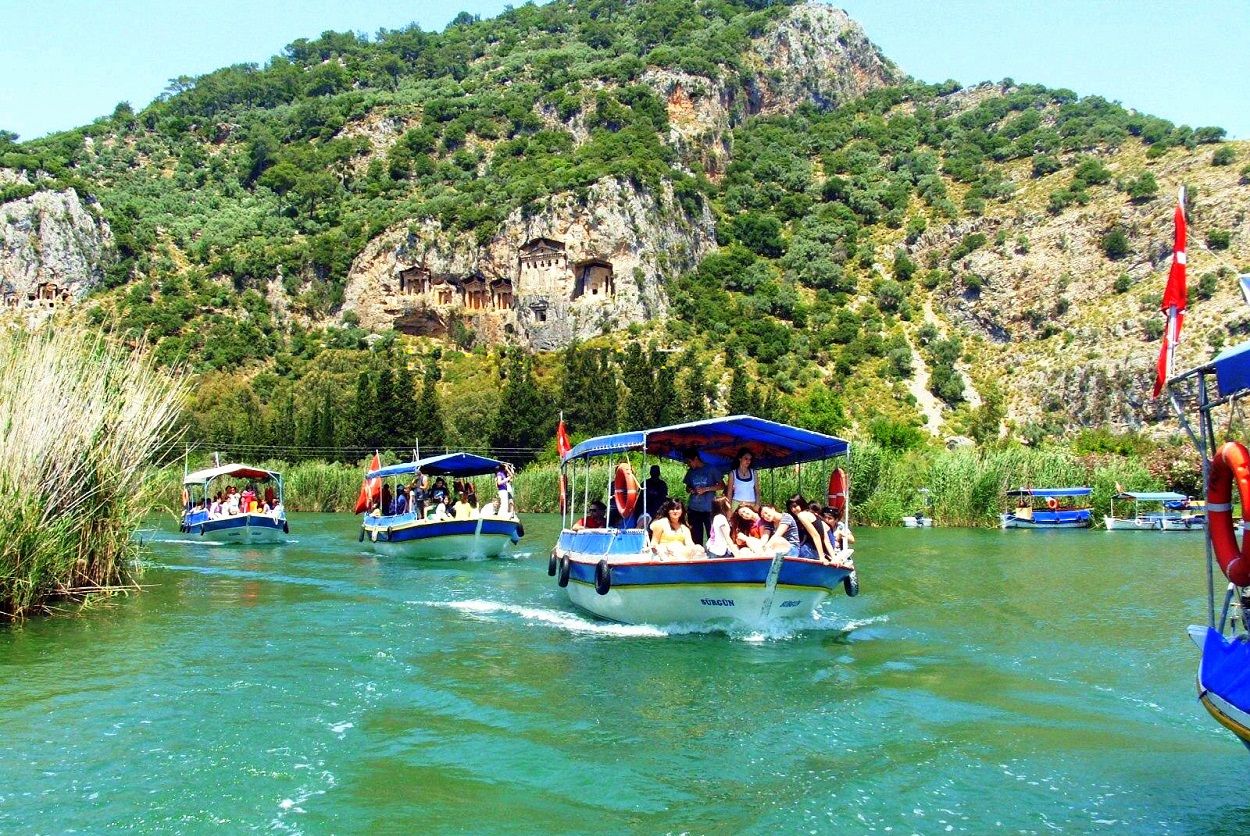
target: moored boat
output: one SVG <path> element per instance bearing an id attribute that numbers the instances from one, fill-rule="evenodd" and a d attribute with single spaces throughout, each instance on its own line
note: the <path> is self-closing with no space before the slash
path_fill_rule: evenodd
<path id="1" fill-rule="evenodd" d="M 184 507 L 181 531 L 197 536 L 206 542 L 234 544 L 266 544 L 287 542 L 289 531 L 283 500 L 283 484 L 281 474 L 261 468 L 243 464 L 227 464 L 186 474 L 183 479 Z M 213 485 L 227 479 L 243 481 L 247 484 L 241 492 L 232 484 L 223 495 L 209 495 Z M 264 486 L 258 495 L 256 485 Z"/>
<path id="2" fill-rule="evenodd" d="M 850 561 L 831 563 L 785 554 L 662 559 L 648 547 L 647 523 L 657 510 L 621 500 L 619 495 L 612 497 L 620 524 L 615 527 L 577 528 L 569 513 L 548 567 L 575 605 L 600 617 L 631 624 L 696 624 L 760 626 L 778 620 L 806 618 L 840 586 L 850 595 L 858 592 L 858 578 Z M 755 468 L 763 470 L 826 460 L 848 453 L 849 445 L 842 439 L 750 416 L 734 416 L 593 438 L 576 445 L 562 456 L 562 473 L 574 475 L 570 496 L 577 497 L 580 471 L 584 506 L 592 507 L 588 487 L 592 462 L 599 457 L 622 457 L 632 453 L 661 458 L 682 459 L 694 450 L 705 463 L 728 472 L 744 448 L 753 454 Z"/>
<path id="3" fill-rule="evenodd" d="M 1104 524 L 1107 530 L 1164 530 L 1166 521 L 1169 517 L 1168 503 L 1184 503 L 1188 497 L 1174 492 L 1149 492 L 1123 491 L 1112 497 L 1110 514 L 1104 516 Z M 1133 504 L 1133 515 L 1117 517 L 1115 513 L 1115 503 L 1118 499 L 1122 504 L 1130 500 Z"/>
<path id="4" fill-rule="evenodd" d="M 1005 529 L 1014 528 L 1051 529 L 1086 528 L 1090 526 L 1091 508 L 1076 505 L 1074 501 L 1088 497 L 1093 493 L 1090 487 L 1066 487 L 1061 488 L 1022 488 L 1008 491 L 1006 496 L 1017 500 L 1016 506 L 1000 515 L 1001 527 Z"/>
<path id="5" fill-rule="evenodd" d="M 422 496 L 419 491 L 403 491 L 396 489 L 389 492 L 390 497 L 406 496 L 402 509 L 378 507 L 363 517 L 358 538 L 376 552 L 419 559 L 453 559 L 498 557 L 523 537 L 523 527 L 510 502 L 507 507 L 501 508 L 502 499 L 494 499 L 460 517 L 436 515 L 440 500 L 436 495 Z M 379 487 L 389 482 L 417 482 L 421 476 L 466 479 L 495 473 L 508 465 L 491 458 L 460 452 L 435 456 L 372 470 L 364 477 L 368 483 L 376 480 Z"/>
<path id="6" fill-rule="evenodd" d="M 917 528 L 932 527 L 934 522 L 931 512 L 931 495 L 929 489 L 920 487 L 919 492 L 923 499 L 923 508 L 911 515 L 902 517 L 903 526 L 907 528 Z"/>
<path id="7" fill-rule="evenodd" d="M 1168 503 L 1166 507 L 1168 511 L 1162 521 L 1162 531 L 1182 531 L 1197 532 L 1204 531 L 1206 526 L 1205 502 L 1186 499 L 1182 502 Z"/>

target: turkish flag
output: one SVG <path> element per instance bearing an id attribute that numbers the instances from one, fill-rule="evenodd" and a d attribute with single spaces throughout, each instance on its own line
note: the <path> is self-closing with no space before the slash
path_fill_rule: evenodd
<path id="1" fill-rule="evenodd" d="M 380 469 L 380 458 L 376 451 L 364 478 L 354 513 L 362 513 L 368 511 L 372 502 L 380 499 L 382 483 L 380 477 L 368 479 L 368 473 Z"/>
<path id="2" fill-rule="evenodd" d="M 1178 193 L 1178 200 L 1174 213 L 1175 233 L 1173 257 L 1161 307 L 1167 317 L 1157 366 L 1153 397 L 1158 398 L 1173 372 L 1175 349 L 1180 337 L 1187 301 L 1187 288 L 1186 221 L 1184 211 L 1184 187 Z"/>

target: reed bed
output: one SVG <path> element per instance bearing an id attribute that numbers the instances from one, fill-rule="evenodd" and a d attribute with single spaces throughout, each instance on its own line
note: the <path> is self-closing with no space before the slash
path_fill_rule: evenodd
<path id="1" fill-rule="evenodd" d="M 0 618 L 14 619 L 49 610 L 54 603 L 134 586 L 140 574 L 132 535 L 149 508 L 159 470 L 153 466 L 167 451 L 186 390 L 183 374 L 157 369 L 144 350 L 127 351 L 73 329 L 62 327 L 31 333 L 11 328 L 0 333 Z"/>

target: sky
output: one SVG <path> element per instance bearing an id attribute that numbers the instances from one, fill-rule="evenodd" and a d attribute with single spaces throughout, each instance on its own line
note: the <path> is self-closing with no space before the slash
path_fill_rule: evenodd
<path id="1" fill-rule="evenodd" d="M 1135 109 L 1192 126 L 1219 125 L 1234 138 L 1250 139 L 1250 0 L 911 0 L 832 0 L 860 23 L 870 38 L 905 72 L 928 83 L 953 79 L 965 85 L 1006 78 L 1103 96 Z M 427 30 L 440 30 L 461 10 L 488 17 L 505 9 L 502 0 L 453 0 L 449 3 L 418 0 L 207 0 L 0 0 L 0 127 L 28 139 L 90 123 L 124 101 L 141 110 L 177 76 L 202 74 L 233 63 L 264 62 L 293 40 L 330 30 L 375 33 L 381 28 L 398 29 L 415 22 Z"/>

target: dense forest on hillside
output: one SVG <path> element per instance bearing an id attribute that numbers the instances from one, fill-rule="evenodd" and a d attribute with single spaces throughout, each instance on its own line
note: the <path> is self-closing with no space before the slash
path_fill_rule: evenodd
<path id="1" fill-rule="evenodd" d="M 957 367 L 966 347 L 958 330 L 942 331 L 917 317 L 929 294 L 943 290 L 975 293 L 981 277 L 960 267 L 961 260 L 984 246 L 1029 246 L 971 231 L 915 260 L 907 249 L 939 226 L 975 218 L 1012 199 L 1020 185 L 1008 173 L 1024 165 L 1029 179 L 1046 184 L 1052 214 L 1113 191 L 1128 201 L 1149 200 L 1159 191 L 1148 163 L 1174 150 L 1221 142 L 1222 129 L 1178 126 L 1104 100 L 1010 81 L 972 90 L 906 81 L 830 107 L 798 102 L 789 114 L 751 117 L 744 109 L 757 69 L 745 59 L 751 42 L 788 13 L 789 3 L 724 0 L 595 0 L 519 6 L 489 21 L 461 15 L 440 34 L 411 28 L 297 40 L 264 66 L 242 65 L 172 82 L 166 95 L 140 112 L 125 104 L 88 127 L 25 143 L 0 131 L 0 167 L 45 173 L 45 180 L 0 186 L 3 201 L 43 188 L 68 186 L 95 197 L 114 234 L 117 255 L 84 315 L 131 340 L 149 340 L 165 364 L 186 364 L 201 375 L 187 429 L 192 440 L 244 450 L 354 458 L 373 446 L 495 446 L 524 459 L 549 442 L 557 408 L 579 435 L 727 412 L 760 411 L 834 433 L 851 426 L 893 448 L 923 444 L 922 419 L 905 384 L 922 358 L 932 394 L 952 411 L 951 429 L 985 441 L 999 437 L 1005 394 L 987 386 L 973 406 Z M 339 311 L 352 261 L 384 230 L 432 217 L 483 244 L 509 214 L 560 192 L 580 193 L 606 177 L 652 192 L 668 186 L 691 215 L 710 206 L 720 247 L 689 274 L 667 276 L 671 317 L 545 356 L 480 343 L 466 329 L 450 343 L 366 332 Z M 644 77 L 650 67 L 699 76 L 711 87 L 742 91 L 725 144 L 733 150 L 725 171 L 708 170 L 697 150 L 672 141 L 666 100 Z M 1106 158 L 1127 145 L 1146 148 L 1140 168 L 1113 176 Z M 1108 259 L 1123 242 L 1108 238 Z"/>

